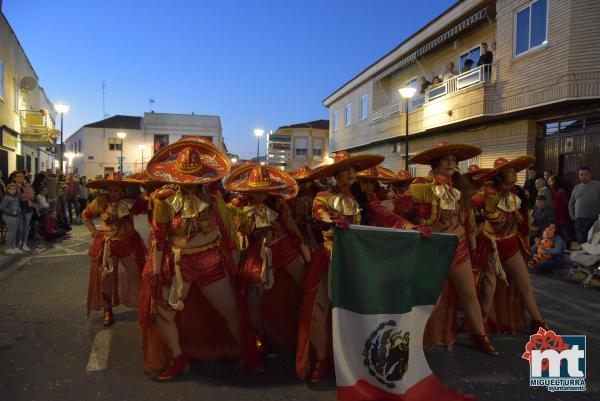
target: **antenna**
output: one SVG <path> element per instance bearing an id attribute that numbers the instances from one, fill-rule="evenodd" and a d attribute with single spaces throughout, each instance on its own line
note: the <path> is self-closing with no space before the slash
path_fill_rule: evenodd
<path id="1" fill-rule="evenodd" d="M 153 106 L 155 102 L 155 99 L 153 98 L 149 98 L 149 105 L 150 111 L 152 114 L 153 110 Z"/>
<path id="2" fill-rule="evenodd" d="M 108 117 L 105 107 L 105 96 L 106 82 L 104 81 L 102 81 L 102 102 L 103 114 L 103 118 L 104 118 Z"/>

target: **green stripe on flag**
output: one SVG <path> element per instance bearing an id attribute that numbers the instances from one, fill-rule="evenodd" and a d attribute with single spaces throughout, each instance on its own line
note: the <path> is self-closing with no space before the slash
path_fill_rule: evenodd
<path id="1" fill-rule="evenodd" d="M 457 236 L 435 234 L 430 238 L 423 238 L 420 233 L 374 229 L 364 229 L 336 230 L 334 239 L 332 269 L 333 308 L 338 307 L 362 314 L 399 314 L 408 312 L 416 305 L 434 305 L 447 275 L 458 241 Z"/>

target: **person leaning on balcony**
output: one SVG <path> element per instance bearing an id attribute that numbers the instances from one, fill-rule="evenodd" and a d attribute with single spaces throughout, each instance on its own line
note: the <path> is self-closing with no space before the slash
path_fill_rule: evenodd
<path id="1" fill-rule="evenodd" d="M 425 76 L 421 76 L 419 79 L 419 90 L 421 94 L 424 94 L 427 89 L 431 84 L 432 83 L 428 81 Z"/>
<path id="2" fill-rule="evenodd" d="M 434 87 L 440 85 L 442 83 L 442 79 L 438 76 L 436 76 L 438 75 L 434 76 L 431 82 L 431 87 Z"/>
<path id="3" fill-rule="evenodd" d="M 454 64 L 453 62 L 449 62 L 446 66 L 445 70 L 442 76 L 444 82 L 450 79 L 456 75 L 456 73 L 454 69 Z"/>
<path id="4" fill-rule="evenodd" d="M 574 222 L 576 237 L 579 244 L 586 242 L 588 232 L 600 213 L 600 181 L 592 180 L 591 172 L 588 167 L 582 166 L 579 170 L 579 177 L 580 183 L 576 185 L 573 189 L 569 203 L 569 213 L 571 218 Z"/>
<path id="5" fill-rule="evenodd" d="M 465 61 L 462 69 L 461 72 L 462 73 L 469 71 L 472 69 L 474 63 L 473 60 L 469 59 L 466 59 Z"/>
<path id="6" fill-rule="evenodd" d="M 492 64 L 493 60 L 493 54 L 488 48 L 488 44 L 484 41 L 481 45 L 480 56 L 478 60 L 477 65 L 478 67 L 482 65 L 488 64 Z"/>

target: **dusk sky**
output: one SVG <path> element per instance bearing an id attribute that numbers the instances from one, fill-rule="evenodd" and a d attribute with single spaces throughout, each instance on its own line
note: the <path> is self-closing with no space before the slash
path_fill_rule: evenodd
<path id="1" fill-rule="evenodd" d="M 366 67 L 381 57 L 455 2 L 448 0 L 379 0 L 231 1 L 85 0 L 44 1 L 3 0 L 3 11 L 18 37 L 52 102 L 64 101 L 72 107 L 65 117 L 65 138 L 83 125 L 102 119 L 102 81 L 106 82 L 106 114 L 140 115 L 149 110 L 149 98 L 155 98 L 155 112 L 212 114 L 221 116 L 225 141 L 230 151 L 248 159 L 255 154 L 256 140 L 252 133 L 255 127 L 275 130 L 278 126 L 328 118 L 322 100 Z"/>

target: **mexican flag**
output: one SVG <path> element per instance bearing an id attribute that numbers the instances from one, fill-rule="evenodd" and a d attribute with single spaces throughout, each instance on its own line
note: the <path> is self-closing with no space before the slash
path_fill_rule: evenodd
<path id="1" fill-rule="evenodd" d="M 338 401 L 390 400 L 473 400 L 473 398 L 447 389 L 432 373 L 425 358 L 422 342 L 425 327 L 448 273 L 457 243 L 457 237 L 452 235 L 434 234 L 432 238 L 423 238 L 419 233 L 379 227 L 351 226 L 350 230 L 336 230 L 334 239 L 332 268 L 333 342 Z"/>

